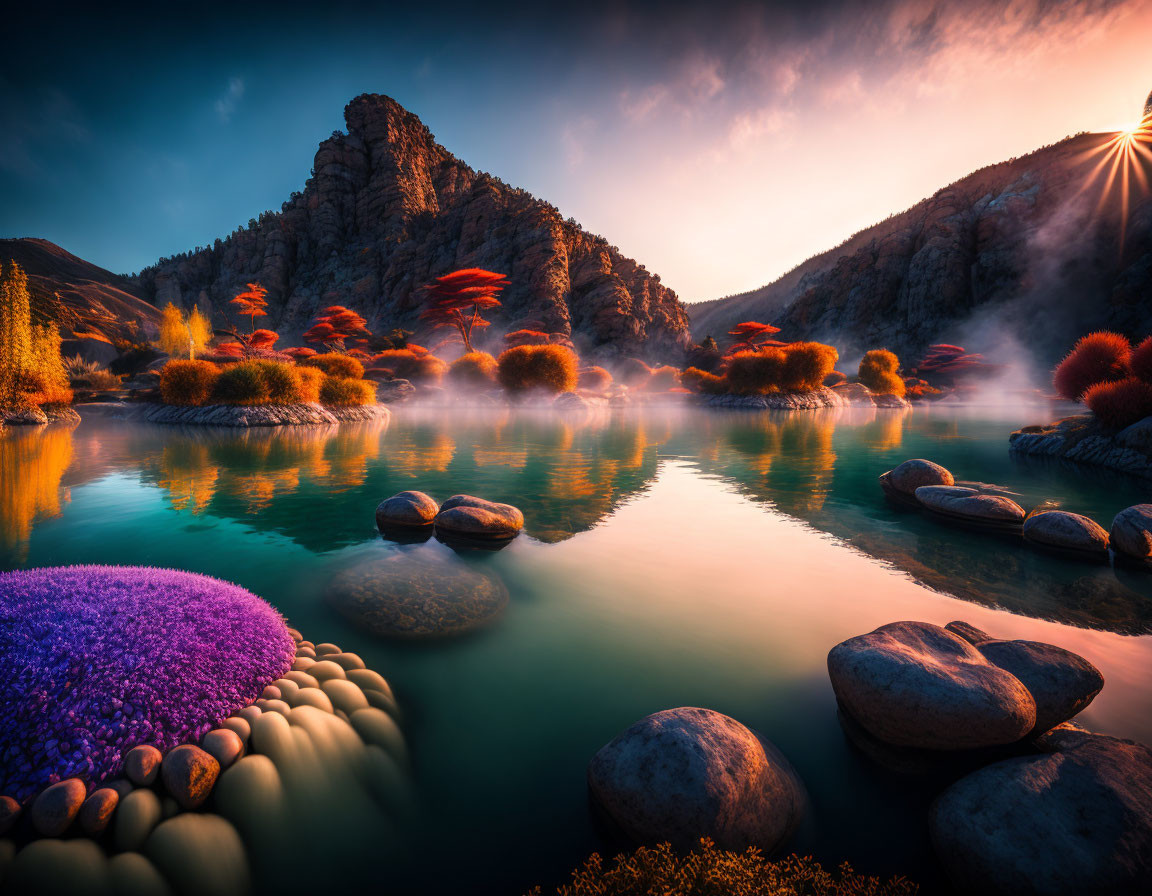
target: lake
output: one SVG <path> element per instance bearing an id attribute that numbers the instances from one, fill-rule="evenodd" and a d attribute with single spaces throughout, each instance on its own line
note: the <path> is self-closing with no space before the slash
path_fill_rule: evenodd
<path id="1" fill-rule="evenodd" d="M 359 654 L 393 684 L 414 768 L 415 813 L 399 833 L 380 831 L 397 848 L 383 869 L 378 855 L 363 853 L 357 875 L 397 893 L 522 893 L 535 884 L 556 885 L 592 851 L 611 850 L 589 812 L 584 770 L 595 751 L 631 723 L 654 711 L 690 704 L 719 710 L 767 736 L 790 758 L 808 787 L 813 808 L 792 848 L 834 866 L 845 860 L 867 873 L 908 875 L 931 892 L 943 887 L 927 841 L 926 808 L 939 785 L 882 771 L 854 749 L 840 729 L 824 660 L 837 642 L 901 618 L 943 624 L 960 618 L 999 637 L 1049 641 L 1084 655 L 1104 673 L 1107 686 L 1078 720 L 1091 730 L 1152 742 L 1152 577 L 1030 551 L 1021 541 L 951 527 L 885 502 L 876 477 L 908 457 L 935 459 L 961 479 L 995 483 L 1018 493 L 1026 508 L 1047 500 L 1108 525 L 1122 507 L 1152 500 L 1152 488 L 1138 480 L 1010 458 L 1006 438 L 1013 428 L 1053 418 L 1054 409 L 728 413 L 652 408 L 563 416 L 551 412 L 399 408 L 390 423 L 240 432 L 153 426 L 87 419 L 76 428 L 11 430 L 0 436 L 0 564 L 4 569 L 82 563 L 140 564 L 191 570 L 237 582 L 267 599 L 313 642 L 331 641 Z M 344 569 L 382 561 L 474 571 L 503 582 L 510 600 L 487 624 L 453 638 L 398 641 L 367 633 L 334 610 L 325 594 Z M 403 489 L 422 489 L 440 500 L 461 492 L 517 505 L 526 515 L 526 532 L 502 551 L 458 554 L 438 542 L 399 544 L 381 538 L 372 517 L 377 502 Z"/>

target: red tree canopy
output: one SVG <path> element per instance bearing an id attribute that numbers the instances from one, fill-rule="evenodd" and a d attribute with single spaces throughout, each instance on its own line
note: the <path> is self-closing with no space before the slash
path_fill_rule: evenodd
<path id="1" fill-rule="evenodd" d="M 472 352 L 471 336 L 474 330 L 488 326 L 488 322 L 483 319 L 482 312 L 500 306 L 501 302 L 495 297 L 509 284 L 505 275 L 478 268 L 470 268 L 456 271 L 436 279 L 424 287 L 428 300 L 428 306 L 420 317 L 432 324 L 433 328 L 454 327 L 467 352 Z"/>
<path id="2" fill-rule="evenodd" d="M 341 305 L 334 305 L 323 309 L 323 314 L 317 317 L 312 327 L 303 334 L 303 339 L 310 343 L 343 350 L 347 341 L 356 337 L 365 337 L 370 335 L 366 321 L 361 315 Z"/>
<path id="3" fill-rule="evenodd" d="M 728 334 L 734 340 L 729 350 L 729 356 L 744 351 L 756 351 L 768 345 L 779 345 L 784 344 L 768 339 L 772 335 L 781 331 L 780 329 L 771 325 L 753 321 L 738 323 Z"/>
<path id="4" fill-rule="evenodd" d="M 230 304 L 235 305 L 239 314 L 243 316 L 248 316 L 253 329 L 255 317 L 268 315 L 265 309 L 267 305 L 266 295 L 268 291 L 257 282 L 247 284 L 248 289 L 230 300 Z"/>

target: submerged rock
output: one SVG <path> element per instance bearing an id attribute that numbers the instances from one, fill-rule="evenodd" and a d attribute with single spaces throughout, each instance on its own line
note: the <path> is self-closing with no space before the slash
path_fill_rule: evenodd
<path id="1" fill-rule="evenodd" d="M 1087 707 L 1104 686 L 1104 678 L 1097 668 L 1084 658 L 1063 648 L 1045 643 L 1020 640 L 1006 641 L 985 641 L 976 647 L 982 655 L 996 666 L 1010 673 L 1020 680 L 1032 695 L 1036 705 L 1036 722 L 1031 734 L 1038 735 L 1073 717 Z"/>
<path id="2" fill-rule="evenodd" d="M 511 505 L 493 502 L 467 495 L 456 495 L 443 502 L 434 520 L 436 530 L 475 538 L 510 539 L 519 534 L 524 524 L 524 517 L 519 509 Z"/>
<path id="3" fill-rule="evenodd" d="M 1060 510 L 1050 510 L 1028 516 L 1023 525 L 1023 536 L 1026 541 L 1051 550 L 1106 558 L 1109 541 L 1109 535 L 1101 526 L 1085 516 Z"/>
<path id="4" fill-rule="evenodd" d="M 394 528 L 431 526 L 440 506 L 427 494 L 419 491 L 409 490 L 400 492 L 380 503 L 376 509 L 375 515 L 377 526 L 382 530 Z"/>
<path id="5" fill-rule="evenodd" d="M 940 750 L 975 749 L 1013 743 L 1028 734 L 1036 724 L 1036 702 L 1018 678 L 991 663 L 971 643 L 939 626 L 921 622 L 896 622 L 838 644 L 828 655 L 828 668 L 833 688 L 843 709 L 872 735 L 889 744 Z"/>
<path id="6" fill-rule="evenodd" d="M 341 572 L 332 581 L 325 596 L 329 604 L 357 627 L 377 636 L 407 639 L 426 639 L 461 635 L 488 625 L 501 615 L 508 603 L 508 592 L 499 579 L 451 556 L 445 557 L 425 548 L 373 559 Z"/>
<path id="7" fill-rule="evenodd" d="M 1022 524 L 1026 515 L 1022 507 L 1014 501 L 1002 495 L 988 494 L 969 487 L 941 486 L 921 486 L 915 490 L 915 498 L 924 507 L 936 513 L 963 521 L 975 523 L 1016 526 Z"/>
<path id="8" fill-rule="evenodd" d="M 895 490 L 907 496 L 914 496 L 917 489 L 922 486 L 950 486 L 954 484 L 953 474 L 945 468 L 926 459 L 911 459 L 902 463 L 882 477 L 882 481 Z"/>
<path id="9" fill-rule="evenodd" d="M 1120 511 L 1113 520 L 1110 533 L 1110 545 L 1120 554 L 1146 564 L 1152 563 L 1152 504 L 1138 504 Z"/>
<path id="10" fill-rule="evenodd" d="M 643 843 L 669 841 L 678 848 L 692 848 L 705 836 L 724 849 L 741 850 L 754 845 L 769 852 L 789 839 L 802 817 L 806 797 L 803 785 L 790 764 L 774 746 L 735 720 L 708 709 L 680 708 L 656 713 L 632 725 L 598 752 L 588 767 L 588 779 L 593 799 L 615 825 L 632 840 Z"/>
<path id="11" fill-rule="evenodd" d="M 956 782 L 938 798 L 930 813 L 930 834 L 935 849 L 948 874 L 963 894 L 1076 894 L 1083 893 L 1146 894 L 1152 877 L 1152 751 L 1143 745 L 1099 735 L 1074 732 L 1057 742 L 1056 752 L 1007 760 L 984 768 Z"/>

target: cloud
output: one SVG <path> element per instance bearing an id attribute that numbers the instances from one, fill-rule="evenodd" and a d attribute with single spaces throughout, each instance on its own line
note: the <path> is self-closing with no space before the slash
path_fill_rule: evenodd
<path id="1" fill-rule="evenodd" d="M 588 156 L 588 143 L 596 128 L 596 123 L 594 119 L 588 116 L 582 116 L 577 119 L 566 123 L 561 132 L 560 141 L 566 163 L 570 169 L 580 168 Z"/>
<path id="2" fill-rule="evenodd" d="M 221 122 L 228 123 L 231 119 L 245 93 L 245 81 L 239 77 L 231 77 L 224 93 L 215 101 L 214 108 Z"/>

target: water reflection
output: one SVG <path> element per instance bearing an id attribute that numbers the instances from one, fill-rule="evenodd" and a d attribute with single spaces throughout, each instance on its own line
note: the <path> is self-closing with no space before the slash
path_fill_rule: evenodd
<path id="1" fill-rule="evenodd" d="M 1022 544 L 947 527 L 884 502 L 875 477 L 910 456 L 932 457 L 961 477 L 1001 483 L 1020 493 L 1026 507 L 1050 500 L 1105 523 L 1123 506 L 1152 497 L 1147 486 L 1114 476 L 1015 461 L 1007 453 L 1006 435 L 1020 420 L 962 419 L 958 414 L 844 409 L 788 414 L 701 413 L 674 409 L 569 416 L 531 411 L 422 412 L 407 408 L 392 421 L 328 427 L 290 427 L 243 430 L 163 427 L 87 421 L 76 431 L 57 427 L 9 432 L 0 439 L 0 537 L 11 566 L 24 561 L 35 522 L 60 514 L 68 488 L 116 474 L 130 475 L 160 491 L 169 509 L 183 515 L 239 521 L 253 531 L 279 533 L 311 551 L 329 552 L 374 540 L 373 509 L 381 499 L 404 489 L 421 489 L 439 499 L 465 492 L 521 507 L 530 538 L 555 544 L 590 529 L 650 487 L 662 457 L 679 457 L 701 473 L 729 482 L 751 500 L 769 504 L 898 567 L 928 586 L 986 606 L 1084 627 L 1127 633 L 1152 633 L 1152 578 L 1093 567 L 1027 550 Z M 685 533 L 692 532 L 692 510 L 685 508 Z"/>

